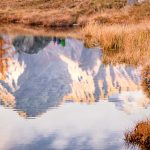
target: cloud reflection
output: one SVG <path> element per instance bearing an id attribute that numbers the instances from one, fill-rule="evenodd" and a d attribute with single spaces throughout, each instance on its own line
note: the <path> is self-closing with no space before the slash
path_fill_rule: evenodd
<path id="1" fill-rule="evenodd" d="M 116 109 L 113 103 L 105 102 L 100 102 L 95 105 L 77 104 L 66 104 L 56 109 L 51 110 L 44 114 L 40 117 L 33 120 L 20 118 L 17 113 L 11 110 L 3 108 L 0 109 L 0 130 L 1 134 L 0 141 L 1 139 L 0 148 L 3 149 L 19 149 L 33 149 L 39 145 L 40 150 L 40 143 L 45 143 L 44 146 L 47 149 L 64 149 L 70 147 L 74 148 L 75 147 L 87 148 L 91 147 L 93 149 L 108 149 L 116 143 L 116 146 L 119 146 L 118 150 L 120 149 L 124 150 L 123 143 L 123 133 L 127 128 L 132 126 L 136 121 L 150 114 L 150 109 L 138 111 L 136 113 L 129 115 L 123 112 Z"/>

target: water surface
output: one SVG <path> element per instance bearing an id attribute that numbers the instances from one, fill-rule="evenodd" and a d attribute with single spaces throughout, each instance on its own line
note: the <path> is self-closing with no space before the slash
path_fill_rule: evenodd
<path id="1" fill-rule="evenodd" d="M 142 66 L 135 67 L 124 64 L 119 64 L 115 65 L 111 64 L 105 65 L 102 61 L 103 54 L 100 48 L 86 48 L 82 42 L 76 39 L 68 38 L 45 37 L 39 36 L 23 36 L 1 35 L 0 42 L 0 103 L 1 101 L 0 110 L 0 149 L 5 150 L 49 150 L 66 149 L 70 150 L 75 149 L 92 150 L 120 150 L 131 149 L 124 144 L 124 133 L 134 125 L 139 119 L 144 119 L 150 115 L 149 103 L 149 99 L 142 90 L 141 83 L 141 70 Z M 136 148 L 131 148 L 135 150 Z"/>

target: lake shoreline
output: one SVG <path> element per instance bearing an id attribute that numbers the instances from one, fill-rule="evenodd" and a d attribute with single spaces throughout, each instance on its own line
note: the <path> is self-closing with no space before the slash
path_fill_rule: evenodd
<path id="1" fill-rule="evenodd" d="M 54 36 L 71 37 L 79 39 L 85 41 L 85 46 L 90 47 L 98 47 L 102 48 L 106 56 L 103 61 L 107 64 L 111 62 L 115 64 L 118 63 L 124 63 L 137 65 L 142 63 L 148 61 L 150 48 L 150 9 L 150 2 L 146 1 L 141 3 L 137 3 L 129 5 L 126 0 L 122 0 L 118 1 L 114 0 L 97 1 L 89 0 L 78 1 L 74 0 L 56 1 L 52 0 L 50 4 L 50 1 L 36 0 L 35 1 L 31 0 L 21 1 L 13 0 L 13 4 L 11 0 L 3 0 L 0 4 L 0 30 L 2 33 L 23 34 L 27 34 L 48 36 L 50 35 Z"/>
<path id="2" fill-rule="evenodd" d="M 133 65 L 137 66 L 139 64 L 149 63 L 149 59 L 150 55 L 149 53 L 150 49 L 150 23 L 146 22 L 148 23 L 143 23 L 127 25 L 119 25 L 121 24 L 113 25 L 99 25 L 95 23 L 90 23 L 84 27 L 68 28 L 63 28 L 65 29 L 59 28 L 51 29 L 38 27 L 20 26 L 22 25 L 9 24 L 0 26 L 0 32 L 5 34 L 6 33 L 7 34 L 8 32 L 13 34 L 13 35 L 17 34 L 24 35 L 22 34 L 29 35 L 40 35 L 45 36 L 68 37 L 75 38 L 84 41 L 86 47 L 92 48 L 93 47 L 99 47 L 102 49 L 105 56 L 103 60 L 104 63 L 107 64 L 111 63 L 115 64 L 120 63 L 124 63 Z M 124 55 L 121 54 L 124 53 Z"/>

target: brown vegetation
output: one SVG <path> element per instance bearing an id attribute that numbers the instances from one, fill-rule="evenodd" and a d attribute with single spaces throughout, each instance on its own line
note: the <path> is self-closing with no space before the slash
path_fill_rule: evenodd
<path id="1" fill-rule="evenodd" d="M 147 66 L 143 68 L 142 73 L 142 86 L 143 90 L 150 99 L 150 65 L 147 65 Z"/>
<path id="2" fill-rule="evenodd" d="M 144 63 L 145 61 L 149 60 L 150 54 L 150 28 L 149 24 L 128 25 L 102 25 L 100 26 L 96 24 L 89 24 L 83 29 L 82 33 L 85 43 L 88 47 L 97 46 L 101 46 L 102 49 L 104 53 L 103 57 L 103 61 L 106 63 L 123 63 L 132 64 L 136 65 L 140 63 Z"/>
<path id="3" fill-rule="evenodd" d="M 88 23 L 93 21 L 99 24 L 116 24 L 120 23 L 122 24 L 142 22 L 148 20 L 150 16 L 150 3 L 144 3 L 132 6 L 126 6 L 126 0 L 70 0 L 28 0 L 24 1 L 18 0 L 1 0 L 0 5 L 0 23 L 3 24 L 9 23 L 14 24 L 22 24 L 32 26 L 40 26 L 48 28 L 51 27 L 72 27 L 77 25 L 82 26 Z"/>
<path id="4" fill-rule="evenodd" d="M 128 145 L 132 145 L 135 146 L 133 145 L 137 146 L 135 145 L 139 146 L 142 150 L 149 150 L 150 148 L 150 121 L 144 121 L 137 123 L 137 124 L 134 130 L 125 134 L 125 140 Z"/>

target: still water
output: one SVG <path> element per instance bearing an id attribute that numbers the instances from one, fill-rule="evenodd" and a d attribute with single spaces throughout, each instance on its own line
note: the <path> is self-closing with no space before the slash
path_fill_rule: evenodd
<path id="1" fill-rule="evenodd" d="M 141 86 L 141 66 L 134 67 L 123 64 L 112 65 L 112 64 L 105 65 L 102 61 L 103 54 L 100 48 L 86 48 L 82 42 L 76 39 L 68 38 L 45 37 L 35 36 L 1 35 L 0 38 L 0 121 L 0 150 L 87 150 L 127 150 L 132 148 L 126 146 L 124 139 L 124 133 L 134 127 L 135 123 L 139 120 L 147 118 L 150 114 L 149 103 L 149 99 L 144 93 Z M 133 150 L 138 149 L 134 147 Z"/>

